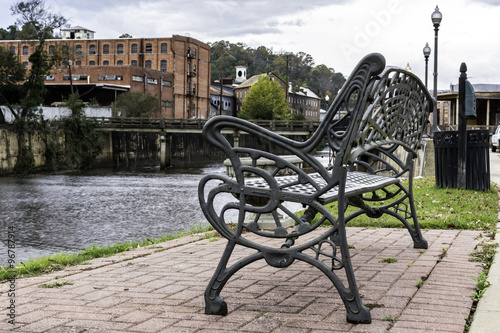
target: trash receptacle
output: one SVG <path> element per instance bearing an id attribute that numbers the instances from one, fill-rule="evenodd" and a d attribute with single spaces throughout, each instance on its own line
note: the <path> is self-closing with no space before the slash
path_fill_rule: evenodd
<path id="1" fill-rule="evenodd" d="M 468 189 L 485 191 L 490 189 L 489 139 L 489 134 L 488 130 L 468 130 L 466 135 L 467 139 L 466 187 Z M 458 188 L 458 131 L 434 132 L 435 164 L 436 185 L 439 187 L 452 188 Z"/>

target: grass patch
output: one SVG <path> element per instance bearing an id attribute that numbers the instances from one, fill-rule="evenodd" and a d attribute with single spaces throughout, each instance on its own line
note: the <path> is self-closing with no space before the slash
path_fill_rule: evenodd
<path id="1" fill-rule="evenodd" d="M 393 323 L 394 323 L 398 320 L 395 317 L 387 315 L 386 317 L 382 318 L 382 321 L 387 321 Z"/>
<path id="2" fill-rule="evenodd" d="M 423 229 L 450 229 L 473 230 L 494 230 L 496 225 L 496 213 L 499 207 L 497 188 L 493 185 L 489 191 L 480 191 L 440 188 L 436 186 L 434 177 L 421 178 L 414 179 L 413 186 L 413 194 L 420 226 Z M 372 227 L 403 228 L 403 224 L 395 218 L 388 215 L 384 215 L 380 218 L 370 218 L 363 214 L 348 222 L 347 226 L 358 227 Z M 337 207 L 336 203 L 332 203 L 325 206 L 332 211 L 335 217 Z M 349 207 L 346 212 L 346 216 L 358 209 L 354 207 Z M 380 202 L 379 205 L 389 204 L 390 200 L 386 202 Z M 406 187 L 408 184 L 408 180 L 402 182 Z M 392 190 L 396 190 L 397 186 L 392 186 Z M 379 192 L 379 196 L 383 196 L 382 192 Z M 314 222 L 320 217 L 318 215 Z"/>
<path id="3" fill-rule="evenodd" d="M 382 263 L 396 263 L 397 261 L 398 260 L 392 257 L 388 257 L 390 258 L 385 258 L 380 260 L 379 262 Z"/>
<path id="4" fill-rule="evenodd" d="M 75 283 L 68 281 L 64 281 L 66 282 L 60 282 L 46 283 L 39 285 L 39 287 L 46 288 L 59 288 L 65 285 L 72 285 Z"/>
<path id="5" fill-rule="evenodd" d="M 155 239 L 151 239 L 147 238 L 140 241 L 129 241 L 119 242 L 111 245 L 103 246 L 94 245 L 86 248 L 82 251 L 77 253 L 60 253 L 53 255 L 40 257 L 35 259 L 31 259 L 22 263 L 17 263 L 15 267 L 11 268 L 0 265 L 0 282 L 8 280 L 14 276 L 21 277 L 35 276 L 60 270 L 73 265 L 84 264 L 88 265 L 87 261 L 95 258 L 108 257 L 115 254 L 131 250 L 140 247 L 144 247 L 179 238 L 187 235 L 210 231 L 214 229 L 210 226 L 206 227 L 200 223 L 192 227 L 188 230 L 170 235 L 168 234 Z"/>

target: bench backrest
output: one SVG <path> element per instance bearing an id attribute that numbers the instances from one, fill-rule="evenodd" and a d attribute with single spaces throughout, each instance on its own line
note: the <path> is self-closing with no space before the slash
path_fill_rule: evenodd
<path id="1" fill-rule="evenodd" d="M 385 68 L 385 60 L 382 55 L 375 53 L 366 56 L 358 64 L 335 99 L 315 133 L 306 142 L 299 142 L 282 136 L 239 118 L 220 116 L 210 119 L 205 125 L 203 131 L 205 138 L 214 145 L 226 153 L 234 168 L 238 182 L 244 183 L 243 173 L 240 169 L 242 165 L 240 158 L 244 156 L 250 156 L 255 163 L 260 158 L 266 158 L 276 161 L 278 168 L 290 167 L 286 161 L 275 155 L 260 149 L 241 146 L 233 147 L 221 131 L 225 128 L 244 132 L 277 147 L 287 151 L 287 155 L 294 155 L 299 157 L 332 185 L 338 182 L 338 171 L 328 172 L 314 156 L 314 152 L 326 138 L 331 148 L 335 151 L 334 171 L 345 165 L 353 165 L 358 157 L 374 150 L 387 151 L 391 159 L 393 146 L 402 146 L 409 152 L 411 158 L 415 157 L 428 117 L 433 105 L 431 97 L 420 80 L 413 74 L 400 69 Z M 404 162 L 396 161 L 400 168 L 408 170 Z M 377 159 L 380 154 L 373 154 L 372 159 Z M 398 170 L 392 174 L 401 174 Z"/>
<path id="2" fill-rule="evenodd" d="M 327 130 L 327 138 L 331 148 L 337 152 L 335 163 L 336 168 L 347 164 L 353 164 L 357 158 L 369 151 L 377 150 L 391 152 L 394 147 L 401 146 L 409 152 L 411 158 L 415 158 L 431 111 L 433 107 L 433 99 L 419 78 L 413 74 L 403 69 L 389 67 L 384 69 L 385 61 L 381 54 L 370 54 L 360 62 L 328 111 L 323 131 Z M 340 124 L 348 121 L 347 129 L 342 128 L 338 129 Z"/>

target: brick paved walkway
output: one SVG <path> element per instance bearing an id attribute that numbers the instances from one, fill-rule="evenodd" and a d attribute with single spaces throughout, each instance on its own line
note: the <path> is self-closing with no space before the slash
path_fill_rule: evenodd
<path id="1" fill-rule="evenodd" d="M 413 249 L 410 237 L 404 229 L 378 229 L 348 228 L 348 238 L 354 247 L 351 252 L 356 277 L 364 302 L 371 310 L 373 320 L 371 325 L 354 325 L 346 322 L 343 304 L 331 283 L 320 271 L 299 261 L 285 269 L 278 269 L 267 266 L 264 261 L 254 263 L 240 271 L 228 282 L 221 295 L 228 303 L 229 313 L 226 317 L 204 315 L 203 293 L 226 243 L 223 239 L 203 239 L 199 234 L 167 242 L 148 248 L 143 248 L 106 258 L 92 260 L 88 264 L 76 266 L 44 276 L 16 280 L 16 326 L 8 325 L 5 307 L 9 305 L 8 283 L 0 284 L 2 311 L 0 330 L 5 331 L 15 328 L 15 332 L 291 332 L 462 332 L 472 305 L 471 297 L 476 283 L 470 279 L 479 275 L 480 264 L 469 261 L 469 255 L 480 240 L 478 231 L 427 230 L 423 233 L 429 244 L 429 249 L 424 251 Z M 40 284 L 70 282 L 58 288 L 42 288 Z M 397 263 L 381 263 L 380 259 L 396 257 Z M 426 280 L 420 288 L 415 287 L 419 280 Z"/>

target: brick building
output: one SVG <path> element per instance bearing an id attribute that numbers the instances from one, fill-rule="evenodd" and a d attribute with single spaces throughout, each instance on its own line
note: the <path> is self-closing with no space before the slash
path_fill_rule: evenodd
<path id="1" fill-rule="evenodd" d="M 320 104 L 321 100 L 314 92 L 309 89 L 305 87 L 293 87 L 292 84 L 289 84 L 288 96 L 288 100 L 291 110 L 292 115 L 295 114 L 302 114 L 306 120 L 311 121 L 320 121 Z"/>
<path id="2" fill-rule="evenodd" d="M 140 91 L 157 97 L 161 106 L 161 117 L 172 118 L 198 118 L 205 119 L 209 117 L 210 103 L 210 48 L 207 44 L 190 37 L 175 35 L 168 38 L 138 38 L 94 39 L 94 32 L 81 26 L 63 30 L 64 39 L 54 39 L 45 41 L 45 48 L 49 54 L 54 54 L 58 49 L 67 48 L 72 56 L 71 66 L 64 66 L 54 69 L 45 81 L 49 90 L 47 105 L 68 94 L 70 86 L 76 87 L 82 97 L 82 91 L 87 92 L 84 97 L 92 96 L 105 106 L 120 93 L 126 91 Z M 36 43 L 28 41 L 12 40 L 10 41 L 0 41 L 0 46 L 14 53 L 22 63 L 29 68 L 29 57 Z"/>

